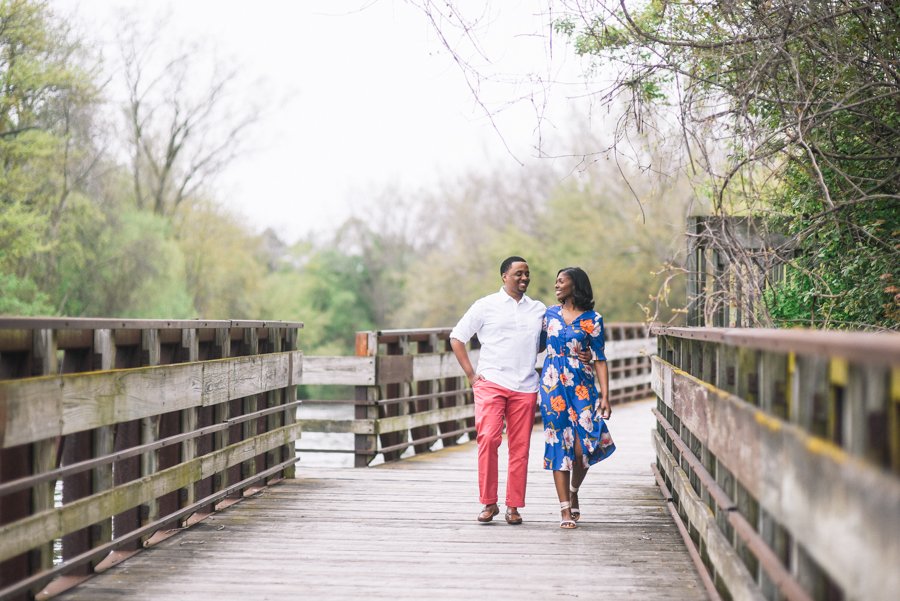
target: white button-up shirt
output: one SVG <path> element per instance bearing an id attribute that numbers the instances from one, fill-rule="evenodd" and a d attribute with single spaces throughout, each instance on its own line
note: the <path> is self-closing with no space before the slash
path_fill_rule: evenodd
<path id="1" fill-rule="evenodd" d="M 534 392 L 538 390 L 539 379 L 535 369 L 536 360 L 546 307 L 542 302 L 532 299 L 525 295 L 517 302 L 502 287 L 499 292 L 478 299 L 467 311 L 450 333 L 450 337 L 467 343 L 476 333 L 481 344 L 476 372 L 489 381 L 516 392 Z"/>

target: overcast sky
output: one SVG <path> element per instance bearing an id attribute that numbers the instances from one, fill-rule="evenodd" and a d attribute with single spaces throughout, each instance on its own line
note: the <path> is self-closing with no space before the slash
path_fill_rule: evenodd
<path id="1" fill-rule="evenodd" d="M 110 52 L 117 11 L 126 10 L 150 21 L 162 11 L 170 10 L 172 26 L 158 33 L 164 42 L 174 45 L 186 39 L 199 40 L 242 67 L 245 82 L 260 81 L 264 87 L 268 111 L 255 130 L 251 146 L 227 171 L 216 194 L 220 201 L 244 215 L 255 228 L 272 227 L 288 242 L 310 232 L 328 232 L 368 197 L 391 185 L 410 190 L 429 185 L 456 173 L 490 164 L 513 166 L 535 154 L 536 107 L 529 101 L 515 103 L 490 121 L 475 100 L 461 71 L 422 12 L 401 0 L 178 0 L 52 0 L 52 5 L 84 25 L 83 31 Z M 480 20 L 483 57 L 461 45 L 463 55 L 508 84 L 481 83 L 480 97 L 490 103 L 492 111 L 560 76 L 575 82 L 579 71 L 561 39 L 552 55 L 543 26 L 546 22 L 546 0 L 494 2 Z M 458 3 L 479 12 L 487 4 L 482 0 Z M 565 92 L 554 89 L 552 103 L 565 102 Z M 248 97 L 257 89 L 248 85 Z"/>

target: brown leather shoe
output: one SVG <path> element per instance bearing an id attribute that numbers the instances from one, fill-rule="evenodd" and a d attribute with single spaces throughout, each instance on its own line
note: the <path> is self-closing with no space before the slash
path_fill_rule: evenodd
<path id="1" fill-rule="evenodd" d="M 477 519 L 478 522 L 485 523 L 491 522 L 495 516 L 499 513 L 499 508 L 495 503 L 490 505 L 485 505 L 480 513 L 478 514 Z"/>
<path id="2" fill-rule="evenodd" d="M 518 513 L 517 508 L 510 508 L 512 507 L 506 509 L 505 518 L 506 522 L 511 525 L 518 525 L 522 524 L 523 520 L 520 514 Z"/>

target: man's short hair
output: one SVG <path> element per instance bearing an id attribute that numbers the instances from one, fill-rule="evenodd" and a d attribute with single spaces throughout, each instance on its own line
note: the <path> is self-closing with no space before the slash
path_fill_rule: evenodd
<path id="1" fill-rule="evenodd" d="M 510 256 L 501 263 L 500 270 L 501 277 L 506 273 L 514 262 L 523 262 L 527 263 L 526 259 L 519 256 Z"/>

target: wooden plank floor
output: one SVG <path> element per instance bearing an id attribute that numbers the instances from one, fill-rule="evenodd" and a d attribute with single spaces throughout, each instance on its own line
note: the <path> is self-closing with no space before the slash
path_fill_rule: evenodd
<path id="1" fill-rule="evenodd" d="M 123 599 L 134 601 L 349 599 L 423 600 L 488 598 L 544 601 L 557 599 L 706 600 L 704 589 L 648 467 L 653 460 L 649 433 L 653 423 L 649 401 L 616 407 L 610 426 L 618 451 L 591 471 L 580 494 L 583 517 L 577 530 L 558 529 L 558 506 L 550 473 L 540 469 L 544 438 L 537 427 L 532 440 L 527 508 L 521 509 L 525 524 L 511 527 L 500 518 L 486 525 L 475 522 L 478 509 L 474 443 L 367 469 L 298 467 L 296 479 L 273 486 L 106 571 L 56 599 L 68 601 Z M 505 480 L 501 469 L 501 499 Z"/>

